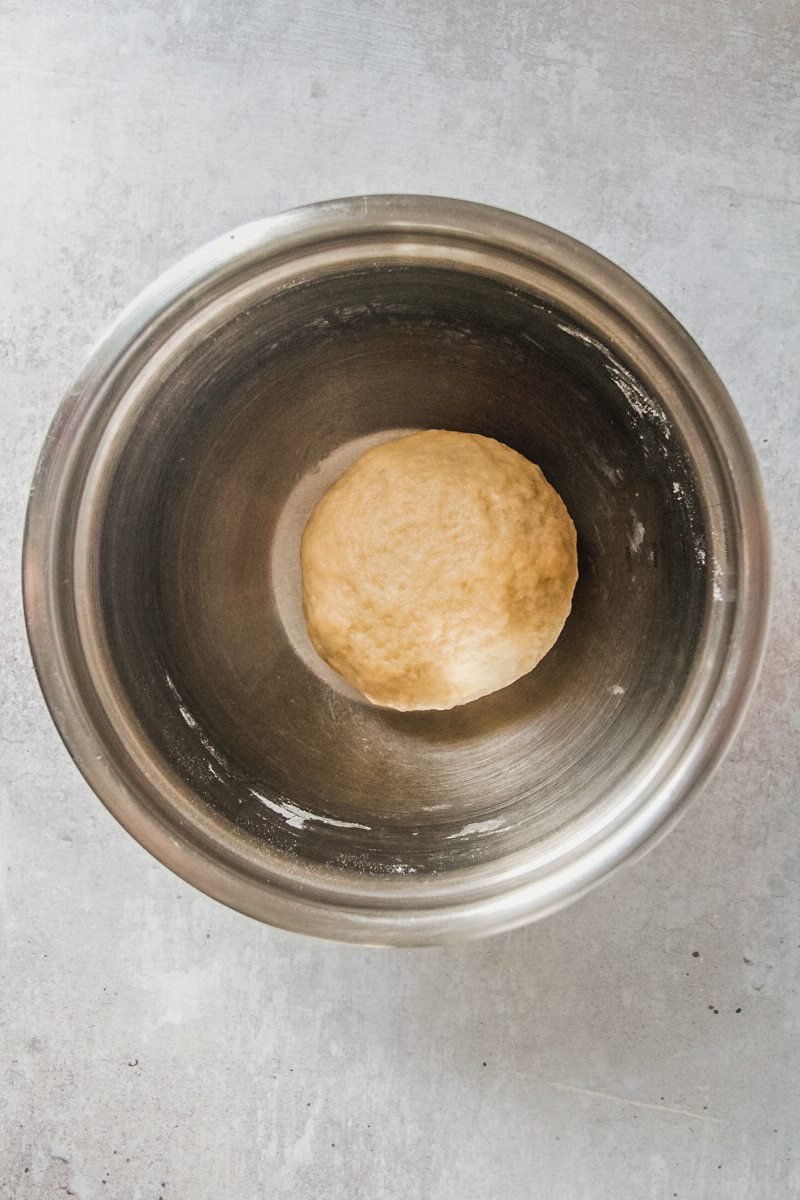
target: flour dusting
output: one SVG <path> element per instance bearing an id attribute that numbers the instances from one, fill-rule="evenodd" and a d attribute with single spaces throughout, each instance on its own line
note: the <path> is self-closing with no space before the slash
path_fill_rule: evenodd
<path id="1" fill-rule="evenodd" d="M 251 786 L 247 790 L 263 804 L 278 815 L 282 817 L 290 828 L 302 830 L 309 821 L 334 827 L 369 830 L 370 826 L 355 822 L 345 821 L 304 810 L 283 795 L 272 799 Z M 182 718 L 217 765 L 221 767 L 232 777 L 233 773 L 225 757 L 219 752 L 205 733 L 197 720 L 184 703 L 183 698 L 170 675 L 165 670 L 165 679 L 170 692 L 175 700 Z M 222 784 L 228 782 L 211 761 L 206 763 L 207 771 Z"/>
<path id="2" fill-rule="evenodd" d="M 629 545 L 632 553 L 638 553 L 643 543 L 645 535 L 645 528 L 643 524 L 640 520 L 636 519 L 633 513 L 630 515 L 634 516 L 634 523 L 632 532 L 629 539 Z"/>
<path id="3" fill-rule="evenodd" d="M 300 830 L 304 828 L 307 822 L 315 822 L 338 828 L 348 828 L 369 830 L 370 826 L 356 822 L 344 821 L 302 809 L 288 798 L 284 796 L 277 796 L 274 800 L 268 797 L 253 787 L 249 787 L 250 793 L 272 811 L 283 817 L 289 827 Z"/>
<path id="4" fill-rule="evenodd" d="M 487 820 L 468 823 L 457 832 L 447 836 L 446 840 L 460 839 L 477 834 L 488 833 L 493 831 L 502 827 L 503 823 L 502 818 L 492 818 Z"/>
<path id="5" fill-rule="evenodd" d="M 568 324 L 558 323 L 558 328 L 563 332 L 600 352 L 607 372 L 627 400 L 630 406 L 639 417 L 656 426 L 665 441 L 671 439 L 671 428 L 664 412 L 641 386 L 635 377 L 599 340 Z"/>
<path id="6" fill-rule="evenodd" d="M 206 751 L 212 756 L 218 764 L 226 770 L 231 771 L 224 756 L 217 749 L 205 733 L 197 720 L 184 703 L 182 698 L 170 675 L 165 671 L 165 679 L 169 689 L 175 699 L 182 718 L 189 728 L 193 730 Z M 209 765 L 209 771 L 217 778 L 224 782 L 221 776 Z"/>

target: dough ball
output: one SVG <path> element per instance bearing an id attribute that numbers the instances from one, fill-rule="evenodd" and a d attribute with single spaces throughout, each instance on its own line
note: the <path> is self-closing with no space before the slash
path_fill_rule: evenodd
<path id="1" fill-rule="evenodd" d="M 322 658 L 375 704 L 402 710 L 451 708 L 503 688 L 531 670 L 553 646 L 569 613 L 577 574 L 576 531 L 563 503 L 536 466 L 507 446 L 484 436 L 432 429 L 368 449 L 324 494 L 304 530 L 301 547 L 304 609 L 310 638 Z"/>

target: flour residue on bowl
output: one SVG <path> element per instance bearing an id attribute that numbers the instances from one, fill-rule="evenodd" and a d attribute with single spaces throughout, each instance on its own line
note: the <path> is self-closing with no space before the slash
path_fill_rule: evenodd
<path id="1" fill-rule="evenodd" d="M 277 815 L 283 818 L 289 828 L 301 830 L 310 822 L 340 828 L 370 830 L 370 826 L 357 822 L 341 820 L 303 809 L 286 797 L 279 795 L 271 799 L 252 785 L 247 790 L 257 800 Z M 226 784 L 234 773 L 224 755 L 219 752 L 205 733 L 198 721 L 187 707 L 182 696 L 168 672 L 164 671 L 164 675 L 169 691 L 176 701 L 179 712 L 186 725 L 190 728 L 206 751 L 227 774 L 228 780 L 218 771 L 212 762 L 206 763 L 209 773 L 221 783 Z"/>
<path id="2" fill-rule="evenodd" d="M 684 508 L 687 515 L 692 535 L 692 542 L 695 560 L 700 567 L 705 566 L 707 559 L 707 552 L 705 531 L 699 516 L 697 501 L 695 496 L 685 483 L 678 480 L 672 480 L 672 493 L 675 503 Z M 712 563 L 712 579 L 716 566 Z M 714 591 L 715 599 L 721 598 Z"/>
<path id="3" fill-rule="evenodd" d="M 639 418 L 655 426 L 664 441 L 669 441 L 671 437 L 671 430 L 669 422 L 664 412 L 633 375 L 612 353 L 602 342 L 574 326 L 559 322 L 557 326 L 561 331 L 595 349 L 601 354 L 607 372 L 627 400 L 631 408 Z M 662 444 L 662 450 L 666 455 L 666 448 Z"/>
<path id="4" fill-rule="evenodd" d="M 177 704 L 178 710 L 185 723 L 196 735 L 203 747 L 217 763 L 230 774 L 230 767 L 225 757 L 214 745 L 202 728 L 200 724 L 185 704 L 183 699 L 169 673 L 164 671 L 165 680 L 170 691 Z M 224 781 L 217 771 L 208 763 L 208 771 L 223 782 Z"/>
<path id="5" fill-rule="evenodd" d="M 280 795 L 272 799 L 253 787 L 249 787 L 250 793 L 268 808 L 285 819 L 287 825 L 291 828 L 301 830 L 309 821 L 339 828 L 370 830 L 370 826 L 361 823 L 341 820 L 305 810 L 300 807 L 286 797 Z"/>
<path id="6" fill-rule="evenodd" d="M 624 473 L 620 467 L 613 467 L 609 464 L 601 459 L 599 459 L 597 464 L 600 471 L 613 486 L 618 486 L 624 482 Z"/>
<path id="7" fill-rule="evenodd" d="M 558 329 L 598 351 L 602 357 L 607 372 L 626 399 L 632 411 L 661 435 L 658 444 L 665 458 L 670 451 L 667 444 L 671 438 L 670 424 L 663 410 L 642 387 L 631 372 L 598 339 L 567 323 L 558 323 Z M 684 482 L 672 480 L 672 494 L 676 502 L 685 508 L 691 530 L 693 549 L 696 562 L 701 567 L 705 566 L 707 558 L 705 530 L 699 517 L 697 499 Z M 721 570 L 716 560 L 712 565 L 712 596 L 716 602 L 724 599 L 721 583 Z M 641 523 L 635 519 L 633 530 L 629 540 L 629 547 L 632 553 L 638 552 L 643 542 L 645 531 Z"/>
<path id="8" fill-rule="evenodd" d="M 457 832 L 447 835 L 447 840 L 459 839 L 489 833 L 501 828 L 503 824 L 502 818 L 491 818 L 480 821 L 471 822 L 465 825 Z"/>
<path id="9" fill-rule="evenodd" d="M 632 530 L 629 539 L 629 546 L 631 553 L 638 553 L 643 544 L 646 530 L 644 524 L 637 518 L 636 514 L 631 511 L 631 516 L 633 520 Z"/>

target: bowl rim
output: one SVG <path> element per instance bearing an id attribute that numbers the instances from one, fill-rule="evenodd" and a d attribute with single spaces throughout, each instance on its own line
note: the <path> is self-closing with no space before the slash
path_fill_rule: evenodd
<path id="1" fill-rule="evenodd" d="M 147 850 L 187 882 L 236 909 L 277 926 L 339 940 L 376 944 L 423 944 L 475 937 L 508 929 L 562 908 L 594 887 L 625 862 L 639 857 L 671 828 L 722 759 L 741 722 L 756 683 L 766 646 L 771 588 L 770 534 L 763 490 L 755 457 L 737 410 L 716 373 L 686 330 L 641 284 L 603 256 L 573 238 L 529 218 L 489 206 L 444 197 L 388 194 L 329 200 L 276 214 L 234 229 L 188 255 L 142 291 L 98 340 L 56 413 L 44 442 L 32 484 L 23 539 L 23 600 L 30 651 L 45 700 L 66 747 L 90 786 L 113 815 Z M 301 879 L 292 887 L 289 872 L 269 883 L 248 871 L 242 860 L 225 859 L 207 839 L 167 824 L 134 790 L 108 753 L 87 702 L 85 674 L 67 651 L 66 606 L 74 577 L 54 579 L 54 565 L 62 533 L 77 519 L 68 502 L 69 487 L 86 458 L 88 433 L 99 396 L 152 329 L 244 263 L 259 263 L 265 254 L 291 262 L 314 246 L 391 234 L 417 245 L 473 245 L 535 262 L 599 299 L 628 323 L 642 344 L 656 351 L 697 402 L 706 437 L 736 507 L 726 517 L 739 558 L 734 586 L 718 605 L 719 621 L 714 680 L 706 680 L 706 703 L 694 725 L 635 809 L 627 809 L 550 868 L 530 876 L 514 866 L 488 890 L 472 886 L 486 863 L 431 886 L 431 879 L 384 878 L 356 891 L 335 885 L 342 873 L 314 871 L 316 888 Z"/>

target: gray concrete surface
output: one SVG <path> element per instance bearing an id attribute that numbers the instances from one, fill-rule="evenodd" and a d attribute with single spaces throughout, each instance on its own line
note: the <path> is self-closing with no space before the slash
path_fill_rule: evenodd
<path id="1" fill-rule="evenodd" d="M 252 1200 L 256 1198 L 489 1200 L 783 1200 L 800 1196 L 800 831 L 798 285 L 800 270 L 798 17 L 790 0 L 680 0 L 666 7 L 625 0 L 500 1 L 238 0 L 11 2 L 2 6 L 0 256 L 2 636 L 2 1084 L 0 1088 L 0 1197 L 27 1200 L 72 1195 L 87 1200 Z M 774 627 L 762 684 L 733 753 L 677 831 L 646 859 L 571 910 L 538 926 L 481 944 L 423 952 L 379 952 L 317 943 L 265 929 L 195 893 L 147 857 L 110 818 L 78 776 L 48 719 L 28 660 L 18 590 L 20 536 L 29 481 L 43 433 L 87 346 L 126 300 L 177 256 L 230 226 L 287 206 L 332 195 L 381 190 L 431 191 L 493 202 L 538 217 L 584 239 L 639 276 L 695 334 L 739 402 L 761 461 L 774 524 L 777 569 Z"/>

